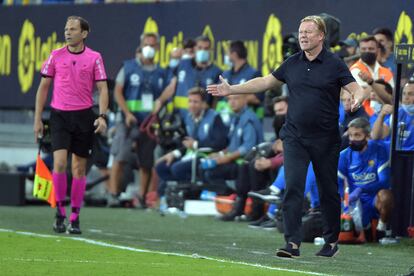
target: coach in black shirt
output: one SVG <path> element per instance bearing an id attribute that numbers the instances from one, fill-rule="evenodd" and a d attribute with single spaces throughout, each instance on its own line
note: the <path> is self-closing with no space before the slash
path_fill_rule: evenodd
<path id="1" fill-rule="evenodd" d="M 337 171 L 340 143 L 338 124 L 338 110 L 341 87 L 350 92 L 354 99 L 352 109 L 357 108 L 368 96 L 355 81 L 345 63 L 323 47 L 326 31 L 324 20 L 318 16 L 308 16 L 301 20 L 299 31 L 299 39 L 301 51 L 287 59 L 277 70 L 266 76 L 253 79 L 243 84 L 230 86 L 222 77 L 220 85 L 210 85 L 207 89 L 212 95 L 226 96 L 231 94 L 254 93 L 267 90 L 276 86 L 286 83 L 289 89 L 289 107 L 285 124 L 280 133 L 283 142 L 286 189 L 283 201 L 283 212 L 286 246 L 277 251 L 276 256 L 292 258 L 300 255 L 299 248 L 301 241 L 301 223 L 304 189 L 308 165 L 312 162 L 319 189 L 321 206 L 323 214 L 325 246 L 315 255 L 327 257 L 334 257 L 338 252 L 337 242 L 340 230 L 340 198 L 338 193 L 337 176 Z"/>

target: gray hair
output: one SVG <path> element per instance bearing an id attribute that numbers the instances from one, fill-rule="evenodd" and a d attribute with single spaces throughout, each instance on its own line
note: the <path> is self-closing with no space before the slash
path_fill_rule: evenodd
<path id="1" fill-rule="evenodd" d="M 365 118 L 363 117 L 359 117 L 355 119 L 354 119 L 348 124 L 348 128 L 352 128 L 351 127 L 362 129 L 364 133 L 368 136 L 370 133 L 371 129 L 369 121 Z"/>

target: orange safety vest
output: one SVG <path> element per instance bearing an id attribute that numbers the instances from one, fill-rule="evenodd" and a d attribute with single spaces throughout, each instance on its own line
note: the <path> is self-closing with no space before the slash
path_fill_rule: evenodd
<path id="1" fill-rule="evenodd" d="M 387 83 L 388 83 L 393 79 L 393 75 L 391 71 L 387 68 L 380 65 L 378 72 L 378 79 L 382 79 Z M 373 77 L 367 66 L 363 63 L 361 59 L 360 59 L 350 67 L 351 72 L 354 68 L 358 68 L 361 72 L 367 73 L 372 79 Z M 374 114 L 374 110 L 370 107 L 370 100 L 368 99 L 364 101 L 362 105 L 369 116 L 371 116 Z"/>

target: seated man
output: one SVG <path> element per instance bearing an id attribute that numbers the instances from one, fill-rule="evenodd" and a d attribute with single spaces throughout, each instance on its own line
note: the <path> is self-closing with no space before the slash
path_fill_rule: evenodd
<path id="1" fill-rule="evenodd" d="M 245 95 L 231 95 L 227 98 L 234 115 L 231 120 L 230 129 L 228 136 L 229 142 L 228 146 L 222 153 L 211 155 L 205 161 L 201 163 L 202 171 L 206 184 L 206 188 L 219 194 L 224 195 L 228 194 L 232 191 L 226 186 L 226 180 L 233 180 L 244 175 L 239 173 L 240 167 L 237 163 L 252 147 L 263 141 L 263 132 L 261 123 L 255 114 L 247 106 L 247 99 Z M 240 199 L 236 199 L 236 204 Z"/>
<path id="2" fill-rule="evenodd" d="M 411 80 L 404 86 L 403 90 L 401 102 L 401 106 L 398 111 L 398 120 L 397 141 L 396 145 L 397 149 L 404 150 L 414 150 L 414 127 L 413 123 L 414 119 L 414 81 Z M 392 121 L 390 116 L 387 116 L 392 113 L 393 109 L 391 105 L 385 105 L 383 106 L 381 111 L 378 115 L 377 119 L 374 124 L 372 132 L 372 138 L 376 140 L 384 139 L 388 137 L 390 133 L 392 126 Z"/>
<path id="3" fill-rule="evenodd" d="M 350 206 L 354 205 L 359 199 L 362 206 L 362 224 L 365 230 L 370 229 L 370 224 L 372 219 L 380 218 L 376 229 L 384 234 L 386 230 L 386 225 L 389 221 L 393 204 L 393 196 L 390 190 L 390 177 L 389 158 L 385 146 L 381 143 L 374 141 L 369 141 L 370 127 L 368 120 L 361 118 L 357 118 L 349 123 L 348 127 L 349 143 L 349 147 L 342 151 L 339 158 L 338 175 L 338 183 L 340 193 L 343 199 L 344 189 L 344 181 L 347 180 L 349 191 L 349 202 Z M 372 231 L 366 231 L 368 234 Z"/>
<path id="4" fill-rule="evenodd" d="M 224 148 L 227 143 L 227 133 L 226 128 L 223 123 L 220 116 L 213 110 L 207 107 L 204 88 L 194 87 L 188 91 L 188 101 L 189 111 L 184 119 L 186 129 L 188 136 L 182 141 L 183 147 L 170 152 L 163 156 L 157 161 L 156 170 L 161 181 L 158 190 L 160 196 L 164 196 L 165 184 L 168 180 L 182 181 L 191 179 L 191 162 L 192 158 L 188 158 L 192 150 L 204 147 L 209 147 L 214 151 L 218 151 Z"/>

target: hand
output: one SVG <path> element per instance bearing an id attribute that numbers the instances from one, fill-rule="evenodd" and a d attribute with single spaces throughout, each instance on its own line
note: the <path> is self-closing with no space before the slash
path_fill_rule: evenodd
<path id="1" fill-rule="evenodd" d="M 156 101 L 155 99 L 154 106 L 152 113 L 153 114 L 157 114 L 160 110 L 162 106 L 162 104 L 160 100 L 158 98 Z"/>
<path id="2" fill-rule="evenodd" d="M 373 79 L 370 74 L 361 71 L 361 72 L 358 73 L 358 75 L 362 80 L 368 84 L 372 83 L 373 81 Z"/>
<path id="3" fill-rule="evenodd" d="M 193 138 L 189 137 L 185 137 L 183 141 L 182 142 L 183 145 L 188 149 L 193 149 L 194 142 L 195 140 Z"/>
<path id="4" fill-rule="evenodd" d="M 165 155 L 165 161 L 167 166 L 170 166 L 173 162 L 175 158 L 172 152 L 171 152 Z"/>
<path id="5" fill-rule="evenodd" d="M 349 204 L 356 202 L 360 197 L 361 193 L 362 193 L 362 189 L 361 188 L 357 188 L 349 194 Z"/>
<path id="6" fill-rule="evenodd" d="M 352 94 L 352 97 L 351 102 L 352 100 L 351 108 L 351 112 L 354 112 L 360 108 L 361 108 L 362 103 L 362 99 L 355 98 Z"/>
<path id="7" fill-rule="evenodd" d="M 283 143 L 281 139 L 278 139 L 273 143 L 272 148 L 273 152 L 277 154 L 278 153 L 279 153 L 283 152 Z"/>
<path id="8" fill-rule="evenodd" d="M 380 112 L 381 115 L 385 115 L 392 114 L 393 112 L 393 106 L 389 104 L 384 104 L 382 107 L 381 111 Z"/>
<path id="9" fill-rule="evenodd" d="M 208 93 L 213 95 L 214 96 L 227 96 L 231 94 L 231 90 L 230 86 L 226 80 L 220 75 L 219 78 L 221 82 L 220 84 L 216 84 L 210 85 L 207 86 L 207 91 Z"/>
<path id="10" fill-rule="evenodd" d="M 94 132 L 94 133 L 98 133 L 103 134 L 106 132 L 107 126 L 105 118 L 99 117 L 94 121 L 94 125 L 96 128 Z"/>
<path id="11" fill-rule="evenodd" d="M 156 164 L 160 163 L 164 161 L 165 161 L 166 165 L 169 166 L 172 164 L 175 158 L 172 152 L 171 152 L 169 153 L 168 153 L 163 156 L 156 161 Z"/>
<path id="12" fill-rule="evenodd" d="M 227 164 L 231 162 L 232 161 L 228 155 L 224 155 L 222 156 L 217 157 L 213 160 L 216 160 L 217 165 Z"/>
<path id="13" fill-rule="evenodd" d="M 260 171 L 263 171 L 269 169 L 271 166 L 271 160 L 263 157 L 261 158 L 256 160 L 255 163 L 255 168 Z"/>
<path id="14" fill-rule="evenodd" d="M 35 120 L 34 125 L 33 132 L 34 130 L 35 142 L 37 143 L 39 139 L 40 139 L 44 136 L 43 135 L 44 126 L 41 120 Z"/>
<path id="15" fill-rule="evenodd" d="M 129 113 L 126 114 L 125 123 L 128 128 L 136 124 L 137 123 L 137 119 L 136 118 L 133 114 L 129 112 Z"/>

